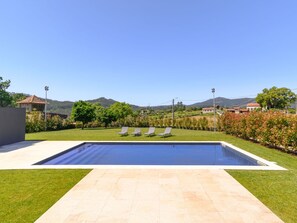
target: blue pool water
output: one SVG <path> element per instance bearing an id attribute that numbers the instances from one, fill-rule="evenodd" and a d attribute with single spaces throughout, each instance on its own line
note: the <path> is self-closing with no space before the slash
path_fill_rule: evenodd
<path id="1" fill-rule="evenodd" d="M 86 143 L 40 162 L 36 164 L 49 165 L 233 165 L 254 166 L 258 166 L 257 161 L 237 151 L 219 143 L 208 144 L 178 143 L 168 143 L 164 144 L 152 143 Z"/>

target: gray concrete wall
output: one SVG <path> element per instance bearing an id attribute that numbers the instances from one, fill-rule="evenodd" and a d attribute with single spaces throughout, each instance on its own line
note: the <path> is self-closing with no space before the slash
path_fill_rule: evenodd
<path id="1" fill-rule="evenodd" d="M 25 109 L 21 108 L 0 108 L 0 146 L 22 141 L 25 139 L 25 125 L 26 113 Z"/>

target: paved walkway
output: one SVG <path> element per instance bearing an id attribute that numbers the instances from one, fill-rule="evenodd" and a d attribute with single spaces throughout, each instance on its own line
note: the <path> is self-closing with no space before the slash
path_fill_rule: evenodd
<path id="1" fill-rule="evenodd" d="M 38 223 L 49 222 L 89 222 L 112 223 L 173 223 L 177 222 L 194 223 L 204 222 L 211 223 L 229 222 L 244 223 L 251 222 L 264 223 L 283 222 L 249 192 L 235 180 L 223 170 L 177 170 L 155 169 L 151 170 L 147 169 L 94 169 L 43 215 L 37 221 Z"/>

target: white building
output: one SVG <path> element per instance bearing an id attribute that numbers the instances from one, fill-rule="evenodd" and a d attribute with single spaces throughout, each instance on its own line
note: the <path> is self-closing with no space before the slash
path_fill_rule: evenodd
<path id="1" fill-rule="evenodd" d="M 258 109 L 261 108 L 260 104 L 256 103 L 250 103 L 248 104 L 247 105 L 247 110 L 249 111 L 253 111 Z"/>
<path id="2" fill-rule="evenodd" d="M 202 109 L 202 113 L 205 114 L 214 113 L 214 107 L 207 107 L 209 108 L 204 108 Z"/>

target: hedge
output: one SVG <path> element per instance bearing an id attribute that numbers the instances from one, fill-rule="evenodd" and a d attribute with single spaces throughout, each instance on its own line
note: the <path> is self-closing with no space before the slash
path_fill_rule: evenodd
<path id="1" fill-rule="evenodd" d="M 251 113 L 242 114 L 226 113 L 220 117 L 219 124 L 220 130 L 232 135 L 246 139 L 253 140 L 267 146 L 278 148 L 287 152 L 297 153 L 297 116 L 280 112 L 249 112 Z"/>

